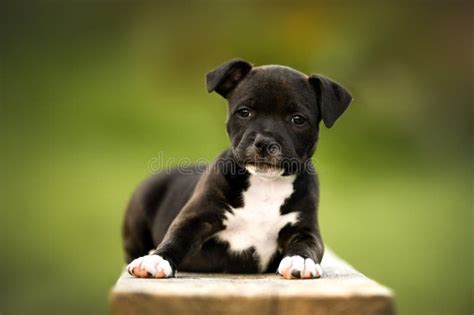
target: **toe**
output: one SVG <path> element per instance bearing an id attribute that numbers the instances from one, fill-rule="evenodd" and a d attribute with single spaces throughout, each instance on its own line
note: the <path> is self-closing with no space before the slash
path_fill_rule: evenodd
<path id="1" fill-rule="evenodd" d="M 316 278 L 320 278 L 322 276 L 323 272 L 321 267 L 320 264 L 315 264 L 316 275 L 315 276 Z"/>
<path id="2" fill-rule="evenodd" d="M 135 267 L 133 271 L 134 275 L 141 278 L 145 278 L 149 277 L 149 274 L 145 268 L 139 267 Z"/>
<path id="3" fill-rule="evenodd" d="M 163 260 L 160 256 L 154 255 L 148 255 L 147 257 L 146 255 L 141 265 L 142 267 L 143 268 L 148 272 L 149 276 L 153 276 L 154 277 L 157 272 L 157 265 Z"/>
<path id="4" fill-rule="evenodd" d="M 164 259 L 162 259 L 159 264 L 158 264 L 156 269 L 157 271 L 155 275 L 156 278 L 163 278 L 172 277 L 174 273 L 173 270 L 173 269 L 168 261 Z"/>
<path id="5" fill-rule="evenodd" d="M 294 278 L 301 278 L 302 274 L 302 273 L 304 270 L 304 259 L 300 256 L 294 256 L 292 257 L 291 276 Z"/>
<path id="6" fill-rule="evenodd" d="M 316 269 L 315 264 L 313 260 L 309 258 L 307 258 L 306 260 L 305 258 L 304 269 L 302 277 L 303 278 L 307 279 L 315 277 L 316 273 Z"/>
<path id="7" fill-rule="evenodd" d="M 134 270 L 140 266 L 143 259 L 143 257 L 138 257 L 140 258 L 135 259 L 127 266 L 127 270 L 130 275 L 134 276 Z"/>
<path id="8" fill-rule="evenodd" d="M 284 258 L 283 259 L 280 263 L 278 270 L 278 273 L 284 277 L 285 278 L 290 279 L 291 277 L 291 271 L 292 261 L 291 257 L 288 256 Z"/>

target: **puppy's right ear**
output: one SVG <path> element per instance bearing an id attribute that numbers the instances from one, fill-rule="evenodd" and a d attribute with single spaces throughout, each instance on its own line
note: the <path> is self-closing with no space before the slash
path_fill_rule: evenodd
<path id="1" fill-rule="evenodd" d="M 232 59 L 213 70 L 207 73 L 207 89 L 209 93 L 214 91 L 226 98 L 229 94 L 252 69 L 252 65 L 246 61 L 241 59 Z"/>

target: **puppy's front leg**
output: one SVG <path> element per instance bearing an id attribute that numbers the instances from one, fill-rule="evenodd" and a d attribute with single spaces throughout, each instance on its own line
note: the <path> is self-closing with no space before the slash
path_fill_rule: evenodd
<path id="1" fill-rule="evenodd" d="M 136 259 L 129 264 L 127 269 L 130 274 L 137 277 L 145 277 L 166 278 L 174 276 L 177 268 L 184 259 L 184 258 L 197 252 L 205 241 L 214 234 L 223 229 L 222 220 L 220 216 L 220 211 L 209 206 L 203 211 L 200 203 L 194 203 L 185 207 L 171 225 L 166 234 L 162 242 L 158 245 L 157 249 L 150 254 Z"/>
<path id="2" fill-rule="evenodd" d="M 302 279 L 319 278 L 322 274 L 322 270 L 320 265 L 324 252 L 324 247 L 319 233 L 315 229 L 296 226 L 291 226 L 282 231 L 279 238 L 280 248 L 282 249 L 283 257 L 279 265 L 277 272 L 285 278 L 288 279 Z"/>

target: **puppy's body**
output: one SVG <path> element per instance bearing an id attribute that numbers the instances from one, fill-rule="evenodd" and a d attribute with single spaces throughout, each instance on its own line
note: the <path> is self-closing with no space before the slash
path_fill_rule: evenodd
<path id="1" fill-rule="evenodd" d="M 351 98 L 347 91 L 336 83 L 318 75 L 309 77 L 290 68 L 278 66 L 253 67 L 243 60 L 233 60 L 208 73 L 208 90 L 217 92 L 229 100 L 229 114 L 227 128 L 232 144 L 232 149 L 227 150 L 213 163 L 205 168 L 201 166 L 182 169 L 156 175 L 147 180 L 134 194 L 127 210 L 124 227 L 124 240 L 129 272 L 138 277 L 170 277 L 178 269 L 183 271 L 248 273 L 277 271 L 287 278 L 306 278 L 319 277 L 322 272 L 319 264 L 323 256 L 324 249 L 317 221 L 317 210 L 319 195 L 318 180 L 310 159 L 316 148 L 320 120 L 330 127 L 348 106 Z M 146 255 L 152 248 L 157 248 L 150 255 Z"/>
<path id="2" fill-rule="evenodd" d="M 184 169 L 174 169 L 170 172 L 157 174 L 144 182 L 134 194 L 128 208 L 124 232 L 127 258 L 129 262 L 138 257 L 145 255 L 161 243 L 172 222 L 189 201 L 193 195 L 205 193 L 206 197 L 221 205 L 216 213 L 215 232 L 194 253 L 190 253 L 180 264 L 179 270 L 201 272 L 222 272 L 241 273 L 274 272 L 282 258 L 282 250 L 286 235 L 296 228 L 306 228 L 320 237 L 316 220 L 316 211 L 318 200 L 318 194 L 316 174 L 305 174 L 267 178 L 251 174 L 236 163 L 230 151 L 225 151 L 213 164 L 204 169 L 202 165 L 188 167 Z M 184 215 L 189 218 L 203 215 L 199 209 L 196 213 L 190 211 Z M 194 229 L 185 232 L 185 238 L 194 234 Z M 166 257 L 175 264 L 176 257 Z"/>

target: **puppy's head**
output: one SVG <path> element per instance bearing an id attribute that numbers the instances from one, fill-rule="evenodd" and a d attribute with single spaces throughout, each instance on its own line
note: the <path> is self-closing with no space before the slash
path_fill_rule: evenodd
<path id="1" fill-rule="evenodd" d="M 352 101 L 350 93 L 338 83 L 317 74 L 308 76 L 289 67 L 274 65 L 255 67 L 242 59 L 234 59 L 223 64 L 207 74 L 207 87 L 209 92 L 214 91 L 226 98 L 229 105 L 227 129 L 232 145 L 232 149 L 238 163 L 253 173 L 266 174 L 296 174 L 315 151 L 319 130 L 319 124 L 321 119 L 329 129 Z"/>

